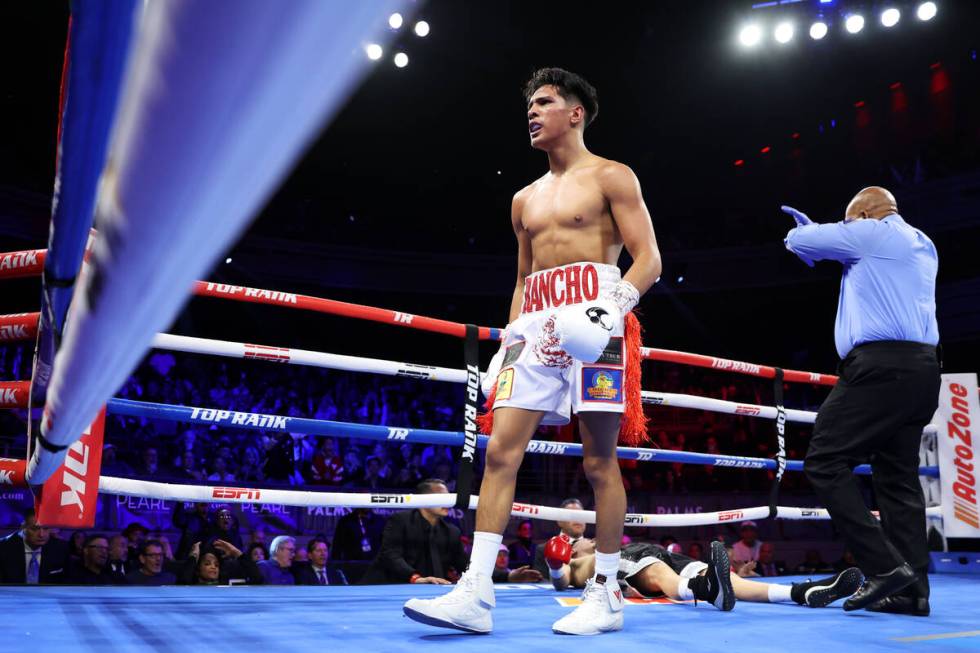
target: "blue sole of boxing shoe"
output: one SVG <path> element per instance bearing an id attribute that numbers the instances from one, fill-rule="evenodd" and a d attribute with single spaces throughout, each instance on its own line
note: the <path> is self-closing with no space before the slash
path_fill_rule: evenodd
<path id="1" fill-rule="evenodd" d="M 484 631 L 476 630 L 457 625 L 451 622 L 434 618 L 407 607 L 403 607 L 404 615 L 417 622 L 432 626 L 456 630 L 472 634 L 486 635 L 492 631 Z"/>
<path id="2" fill-rule="evenodd" d="M 804 596 L 807 606 L 817 608 L 825 607 L 837 600 L 851 596 L 858 590 L 863 580 L 863 576 L 857 568 L 850 568 L 841 573 L 833 582 L 827 585 L 818 585 L 807 590 Z"/>

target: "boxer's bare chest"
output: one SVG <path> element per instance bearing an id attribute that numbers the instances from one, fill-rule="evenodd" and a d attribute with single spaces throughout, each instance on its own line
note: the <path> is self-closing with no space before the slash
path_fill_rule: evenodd
<path id="1" fill-rule="evenodd" d="M 605 261 L 608 245 L 617 239 L 615 227 L 607 201 L 595 176 L 594 167 L 582 171 L 572 172 L 559 176 L 546 176 L 535 184 L 523 208 L 522 223 L 530 237 L 535 270 L 581 260 Z"/>

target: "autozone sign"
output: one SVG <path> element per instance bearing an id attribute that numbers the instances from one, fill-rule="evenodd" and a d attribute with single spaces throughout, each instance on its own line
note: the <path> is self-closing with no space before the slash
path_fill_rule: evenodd
<path id="1" fill-rule="evenodd" d="M 939 455 L 942 497 L 943 526 L 946 537 L 980 538 L 980 513 L 978 509 L 977 448 L 973 441 L 974 421 L 980 414 L 977 386 L 978 382 L 976 373 L 963 374 L 943 374 L 938 407 L 934 421 L 937 425 L 937 440 Z"/>

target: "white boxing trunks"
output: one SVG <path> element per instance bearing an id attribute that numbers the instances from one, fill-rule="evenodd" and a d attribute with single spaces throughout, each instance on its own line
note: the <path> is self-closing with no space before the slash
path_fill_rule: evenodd
<path id="1" fill-rule="evenodd" d="M 612 290 L 622 277 L 618 266 L 587 262 L 579 262 L 531 273 L 525 281 L 521 315 L 509 325 L 503 347 L 504 355 L 497 381 L 493 408 L 514 407 L 544 412 L 543 425 L 561 425 L 570 422 L 570 414 L 590 411 L 624 413 L 625 357 L 623 318 L 613 325 L 609 346 L 595 363 L 587 364 L 570 358 L 565 364 L 555 364 L 554 357 L 545 356 L 535 348 L 535 344 L 550 318 L 562 307 L 609 298 Z"/>

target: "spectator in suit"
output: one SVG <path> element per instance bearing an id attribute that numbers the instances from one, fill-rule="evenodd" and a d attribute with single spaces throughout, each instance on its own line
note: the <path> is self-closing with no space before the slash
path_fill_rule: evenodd
<path id="1" fill-rule="evenodd" d="M 294 565 L 294 576 L 298 585 L 348 585 L 347 579 L 341 570 L 328 567 L 329 553 L 329 546 L 326 540 L 321 537 L 314 537 L 307 544 L 306 549 L 308 553 L 308 562 Z"/>
<path id="2" fill-rule="evenodd" d="M 770 542 L 766 542 L 760 546 L 758 559 L 756 563 L 755 571 L 759 576 L 768 577 L 784 575 L 787 573 L 785 561 L 778 561 L 774 559 L 774 545 Z"/>
<path id="3" fill-rule="evenodd" d="M 295 585 L 295 579 L 290 569 L 295 557 L 296 546 L 294 537 L 280 535 L 274 538 L 270 547 L 271 559 L 257 563 L 265 584 L 272 585 Z"/>
<path id="4" fill-rule="evenodd" d="M 114 535 L 108 541 L 109 545 L 108 556 L 106 568 L 108 573 L 111 577 L 114 584 L 123 584 L 127 573 L 131 570 L 131 566 L 128 560 L 128 541 L 123 535 Z"/>
<path id="5" fill-rule="evenodd" d="M 586 524 L 582 522 L 566 521 L 557 521 L 559 532 L 567 537 L 573 548 L 573 556 L 579 554 L 579 549 L 586 544 L 584 536 L 586 528 Z M 548 577 L 549 569 L 544 557 L 545 542 L 536 546 L 533 567 L 544 577 Z M 571 510 L 582 510 L 583 506 L 580 500 L 576 498 L 566 498 L 559 507 Z"/>
<path id="6" fill-rule="evenodd" d="M 332 556 L 335 560 L 352 561 L 369 561 L 376 557 L 381 545 L 382 533 L 385 527 L 384 519 L 374 514 L 371 510 L 364 508 L 358 508 L 339 519 L 336 525 L 334 534 Z"/>
<path id="7" fill-rule="evenodd" d="M 72 565 L 69 572 L 67 581 L 72 584 L 83 585 L 102 585 L 113 584 L 114 580 L 107 567 L 109 543 L 107 538 L 103 535 L 93 534 L 86 537 L 82 544 L 82 557 L 80 561 Z"/>
<path id="8" fill-rule="evenodd" d="M 533 542 L 533 527 L 530 520 L 524 520 L 519 524 L 517 532 L 518 539 L 508 546 L 509 554 L 509 565 L 512 569 L 533 564 L 535 555 L 535 546 Z"/>
<path id="9" fill-rule="evenodd" d="M 150 539 L 143 542 L 140 547 L 138 557 L 140 567 L 126 575 L 126 582 L 130 585 L 157 586 L 176 584 L 176 574 L 163 570 L 164 556 L 164 549 L 159 541 Z"/>
<path id="10" fill-rule="evenodd" d="M 209 545 L 198 541 L 192 548 L 181 572 L 181 584 L 227 585 L 233 582 L 259 584 L 263 583 L 263 577 L 256 563 L 231 544 L 222 540 L 212 540 Z"/>
<path id="11" fill-rule="evenodd" d="M 38 524 L 33 510 L 29 510 L 25 514 L 20 531 L 11 534 L 0 541 L 0 582 L 6 583 L 49 584 L 63 581 L 67 572 L 68 558 L 68 546 L 66 542 L 52 537 L 49 529 Z"/>
<path id="12" fill-rule="evenodd" d="M 366 584 L 405 583 L 450 584 L 449 577 L 465 570 L 468 564 L 468 558 L 463 550 L 459 528 L 445 520 L 449 508 L 425 508 L 399 512 L 391 517 L 385 527 L 380 552 L 360 582 Z M 511 570 L 508 574 L 494 572 L 494 581 L 525 582 L 536 582 L 542 579 L 541 573 L 527 567 Z M 417 494 L 448 493 L 448 489 L 442 480 L 433 478 L 422 481 L 416 489 Z"/>

